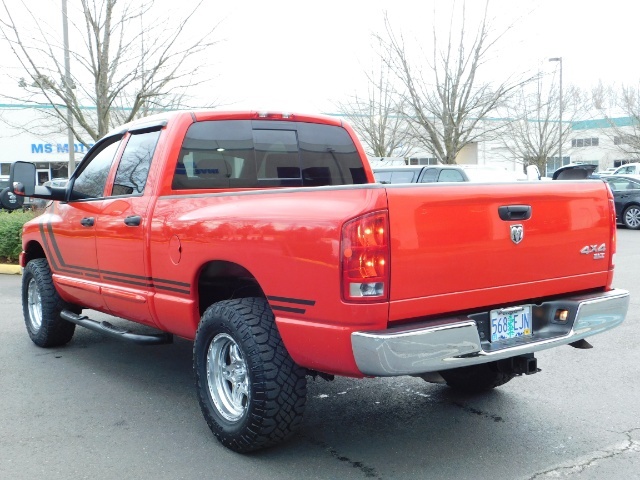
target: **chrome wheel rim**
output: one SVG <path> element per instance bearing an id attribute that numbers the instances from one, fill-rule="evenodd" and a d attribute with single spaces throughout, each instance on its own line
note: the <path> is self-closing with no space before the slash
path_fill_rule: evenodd
<path id="1" fill-rule="evenodd" d="M 247 366 L 239 346 L 232 337 L 227 334 L 222 333 L 215 336 L 208 348 L 206 365 L 208 386 L 211 398 L 217 410 L 223 418 L 229 421 L 238 421 L 246 414 L 249 402 L 249 382 L 247 372 Z"/>
<path id="2" fill-rule="evenodd" d="M 27 298 L 28 303 L 29 321 L 31 327 L 34 332 L 38 332 L 42 325 L 42 310 L 41 295 L 36 280 L 31 278 L 28 285 Z"/>
<path id="3" fill-rule="evenodd" d="M 625 221 L 627 225 L 632 228 L 638 228 L 640 225 L 640 209 L 635 207 L 628 209 L 625 213 Z"/>

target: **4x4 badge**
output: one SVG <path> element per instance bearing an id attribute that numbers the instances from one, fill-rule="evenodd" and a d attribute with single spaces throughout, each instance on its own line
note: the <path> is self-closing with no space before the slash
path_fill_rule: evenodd
<path id="1" fill-rule="evenodd" d="M 518 244 L 522 241 L 524 236 L 524 232 L 523 225 L 519 224 L 515 225 L 511 225 L 510 228 L 510 232 L 511 240 L 512 240 L 514 244 Z"/>

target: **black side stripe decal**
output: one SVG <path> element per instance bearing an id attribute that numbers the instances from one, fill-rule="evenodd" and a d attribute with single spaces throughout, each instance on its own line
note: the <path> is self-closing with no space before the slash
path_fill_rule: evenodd
<path id="1" fill-rule="evenodd" d="M 53 228 L 51 223 L 46 223 L 46 233 L 44 223 L 40 223 L 39 227 L 45 251 L 51 262 L 52 269 L 55 271 L 74 274 L 79 276 L 84 274 L 87 277 L 99 279 L 100 277 L 98 269 L 69 265 L 65 262 L 54 235 Z M 141 276 L 132 274 L 108 271 L 102 271 L 105 280 L 136 286 L 151 287 L 162 290 L 171 291 L 188 295 L 191 293 L 191 284 L 172 280 Z M 47 233 L 53 249 L 53 253 L 47 239 Z M 140 280 L 143 282 L 136 282 L 128 279 Z M 176 288 L 170 286 L 185 287 L 184 289 Z M 158 285 L 158 283 L 163 284 L 167 285 Z"/>
<path id="2" fill-rule="evenodd" d="M 286 303 L 294 305 L 299 305 L 314 306 L 316 302 L 314 300 L 310 300 L 293 298 L 276 296 L 267 296 L 268 300 L 273 302 Z M 292 313 L 305 314 L 307 309 L 290 306 L 275 305 L 271 305 L 272 310 L 287 312 Z"/>
<path id="3" fill-rule="evenodd" d="M 47 241 L 45 233 L 43 223 L 39 223 L 39 229 L 41 234 L 42 240 L 47 257 L 51 259 L 51 266 L 53 271 L 57 271 L 65 273 L 73 274 L 78 275 L 82 275 L 80 272 L 67 269 L 66 268 L 58 267 L 54 256 L 51 251 L 50 247 Z"/>
<path id="4" fill-rule="evenodd" d="M 179 286 L 190 287 L 190 283 L 181 282 L 170 280 L 165 280 L 152 277 L 141 276 L 132 274 L 121 273 L 117 272 L 102 270 L 101 273 L 105 275 L 111 275 L 121 277 L 125 277 L 140 280 L 157 283 L 157 282 L 162 283 Z"/>
<path id="5" fill-rule="evenodd" d="M 47 223 L 47 231 L 49 234 L 50 240 L 57 257 L 62 267 L 70 268 L 78 270 L 93 272 L 97 272 L 99 270 L 85 267 L 67 265 L 64 260 L 61 253 L 53 232 L 53 228 L 51 223 Z"/>
<path id="6" fill-rule="evenodd" d="M 276 296 L 266 296 L 270 300 L 275 301 L 283 303 L 287 303 L 312 306 L 316 303 L 314 300 L 309 300 L 292 298 Z"/>

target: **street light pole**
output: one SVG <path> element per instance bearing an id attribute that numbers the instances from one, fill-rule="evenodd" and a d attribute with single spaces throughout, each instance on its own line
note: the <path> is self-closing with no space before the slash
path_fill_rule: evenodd
<path id="1" fill-rule="evenodd" d="M 562 78 L 563 69 L 562 66 L 562 57 L 556 57 L 548 59 L 550 61 L 559 62 L 559 67 L 560 71 L 559 76 L 559 148 L 560 166 L 564 165 L 563 164 L 562 149 L 562 130 L 563 108 L 562 93 L 563 95 Z"/>
<path id="2" fill-rule="evenodd" d="M 71 109 L 69 106 L 71 100 L 72 88 L 70 70 L 70 60 L 69 47 L 68 30 L 67 7 L 67 0 L 62 0 L 63 33 L 64 51 L 65 73 L 64 81 L 66 89 L 67 103 L 68 144 L 69 157 L 68 172 L 68 176 L 69 178 L 75 169 L 74 149 L 74 137 L 72 128 L 73 122 L 73 117 Z"/>

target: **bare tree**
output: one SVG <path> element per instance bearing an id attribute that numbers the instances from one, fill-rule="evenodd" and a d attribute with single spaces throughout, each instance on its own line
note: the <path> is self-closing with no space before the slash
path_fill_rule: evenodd
<path id="1" fill-rule="evenodd" d="M 391 73 L 387 64 L 381 62 L 379 72 L 376 76 L 373 72 L 367 74 L 368 84 L 367 98 L 356 95 L 349 102 L 337 104 L 339 111 L 344 114 L 360 137 L 368 154 L 374 157 L 404 157 L 412 151 L 411 135 L 406 121 L 401 113 L 403 109 L 402 98 L 396 92 L 391 81 Z"/>
<path id="2" fill-rule="evenodd" d="M 610 137 L 616 148 L 630 160 L 637 161 L 640 157 L 640 85 L 632 86 L 622 84 L 617 90 L 611 86 L 604 89 L 603 99 L 612 107 L 603 110 L 609 128 L 606 129 L 606 136 Z"/>
<path id="3" fill-rule="evenodd" d="M 488 0 L 484 8 L 484 15 L 471 39 L 467 39 L 466 5 L 462 5 L 460 31 L 454 31 L 454 17 L 459 13 L 452 9 L 448 35 L 443 49 L 439 41 L 435 23 L 432 30 L 433 42 L 432 53 L 415 62 L 409 54 L 403 35 L 394 32 L 388 17 L 385 17 L 386 38 L 379 38 L 384 47 L 382 54 L 391 69 L 401 81 L 406 91 L 405 102 L 407 107 L 403 113 L 409 122 L 413 135 L 417 142 L 441 162 L 447 164 L 456 163 L 456 156 L 467 145 L 493 132 L 496 126 L 488 126 L 486 120 L 489 113 L 498 107 L 505 98 L 529 79 L 514 81 L 510 79 L 495 84 L 478 80 L 479 71 L 488 57 L 488 53 L 503 35 L 493 35 L 488 20 Z"/>
<path id="4" fill-rule="evenodd" d="M 573 123 L 586 109 L 586 102 L 581 91 L 573 86 L 565 87 L 563 94 L 563 123 L 559 124 L 559 89 L 554 76 L 550 82 L 545 82 L 546 78 L 540 77 L 536 83 L 522 88 L 510 98 L 505 107 L 507 121 L 502 137 L 502 142 L 510 157 L 522 162 L 523 166 L 536 165 L 543 176 L 546 171 L 548 158 L 559 155 L 559 134 L 562 127 L 562 139 L 568 139 Z"/>
<path id="5" fill-rule="evenodd" d="M 201 3 L 180 20 L 150 18 L 155 11 L 154 0 L 137 3 L 118 0 L 80 0 L 80 7 L 73 16 L 69 12 L 69 20 L 77 40 L 70 52 L 73 63 L 71 88 L 67 88 L 64 78 L 63 46 L 60 40 L 43 27 L 43 23 L 24 1 L 1 0 L 5 13 L 0 21 L 0 37 L 10 46 L 25 74 L 18 82 L 23 93 L 4 97 L 39 108 L 44 120 L 36 125 L 32 123 L 22 127 L 31 131 L 37 128 L 46 133 L 72 128 L 75 139 L 87 146 L 103 136 L 114 126 L 147 114 L 151 111 L 183 106 L 187 89 L 199 83 L 197 72 L 201 63 L 193 60 L 215 43 L 211 38 L 215 27 L 194 39 L 185 39 L 189 26 Z M 18 24 L 16 15 L 25 13 L 30 17 L 37 30 L 36 36 Z M 67 120 L 68 109 L 72 114 L 72 126 Z"/>

